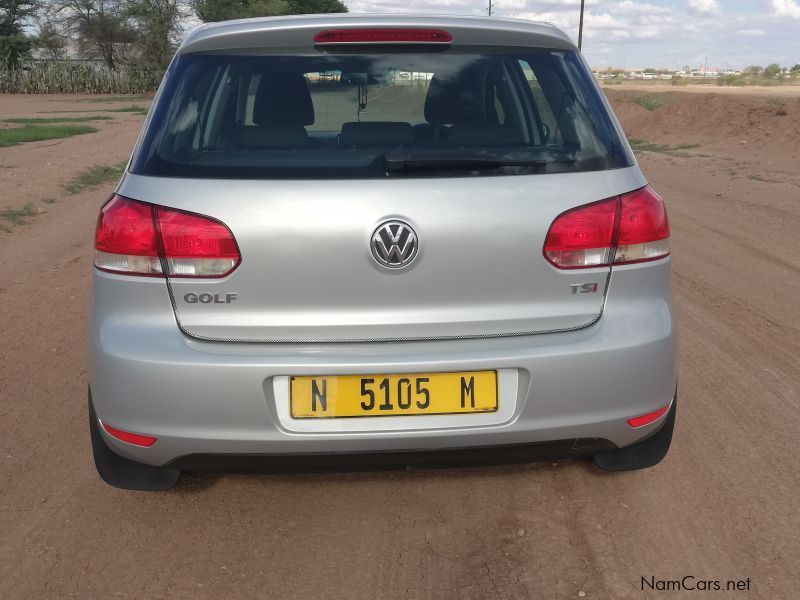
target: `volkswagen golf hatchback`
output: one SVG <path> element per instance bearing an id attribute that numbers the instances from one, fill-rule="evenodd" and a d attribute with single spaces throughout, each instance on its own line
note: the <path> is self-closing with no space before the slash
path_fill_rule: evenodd
<path id="1" fill-rule="evenodd" d="M 184 470 L 273 468 L 529 459 L 556 456 L 589 456 L 603 470 L 651 467 L 664 457 L 671 441 L 676 405 L 675 323 L 671 306 L 669 228 L 663 201 L 645 179 L 612 112 L 577 49 L 565 34 L 550 25 L 496 18 L 341 15 L 246 20 L 205 25 L 189 34 L 169 67 L 115 195 L 102 207 L 97 225 L 89 343 L 90 429 L 96 467 L 106 483 L 128 489 L 168 489 Z"/>

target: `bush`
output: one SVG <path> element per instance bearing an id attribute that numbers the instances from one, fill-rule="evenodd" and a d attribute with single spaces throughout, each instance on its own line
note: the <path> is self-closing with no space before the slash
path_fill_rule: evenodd
<path id="1" fill-rule="evenodd" d="M 786 116 L 788 113 L 785 100 L 783 97 L 771 95 L 767 99 L 767 103 L 771 106 L 775 108 L 775 113 L 779 116 Z"/>
<path id="2" fill-rule="evenodd" d="M 635 103 L 649 111 L 655 110 L 664 106 L 667 102 L 665 98 L 657 96 L 642 96 L 634 99 Z"/>

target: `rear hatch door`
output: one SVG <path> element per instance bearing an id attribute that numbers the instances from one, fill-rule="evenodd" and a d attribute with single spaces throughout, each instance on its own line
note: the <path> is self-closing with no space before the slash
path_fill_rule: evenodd
<path id="1" fill-rule="evenodd" d="M 238 181 L 166 179 L 128 175 L 119 190 L 123 196 L 212 216 L 228 225 L 236 238 L 243 258 L 239 268 L 222 280 L 168 278 L 178 322 L 188 335 L 211 340 L 279 342 L 313 342 L 455 338 L 516 335 L 577 329 L 595 321 L 601 315 L 610 268 L 558 270 L 543 257 L 542 248 L 549 225 L 558 214 L 575 206 L 606 198 L 644 185 L 637 168 L 605 172 L 501 177 L 473 177 L 389 180 L 303 181 Z M 371 252 L 371 239 L 377 227 L 389 219 L 407 223 L 417 234 L 418 251 L 409 265 L 394 270 L 380 265 Z"/>

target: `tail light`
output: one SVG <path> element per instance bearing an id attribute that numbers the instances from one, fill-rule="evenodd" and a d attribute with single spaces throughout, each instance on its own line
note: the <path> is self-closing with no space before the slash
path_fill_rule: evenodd
<path id="1" fill-rule="evenodd" d="M 543 249 L 545 258 L 553 265 L 561 269 L 587 268 L 636 263 L 664 258 L 670 254 L 669 241 L 670 230 L 663 199 L 648 186 L 631 193 L 572 209 L 559 215 L 550 226 Z"/>
<path id="2" fill-rule="evenodd" d="M 222 223 L 210 217 L 140 202 L 115 195 L 102 209 L 97 224 L 95 240 L 95 266 L 102 270 L 116 273 L 160 277 L 167 275 L 171 277 L 223 277 L 232 272 L 241 262 L 238 246 L 230 230 Z"/>

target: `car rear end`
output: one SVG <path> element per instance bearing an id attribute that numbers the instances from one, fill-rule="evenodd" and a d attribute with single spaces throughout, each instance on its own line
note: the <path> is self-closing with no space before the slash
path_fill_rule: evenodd
<path id="1" fill-rule="evenodd" d="M 524 448 L 610 457 L 671 429 L 676 384 L 675 336 L 670 287 L 669 228 L 662 199 L 647 185 L 605 100 L 571 41 L 551 26 L 495 19 L 349 15 L 240 21 L 203 27 L 190 34 L 170 67 L 115 196 L 102 209 L 97 228 L 89 360 L 94 438 L 122 460 L 174 471 L 258 457 L 377 456 L 385 453 Z"/>

